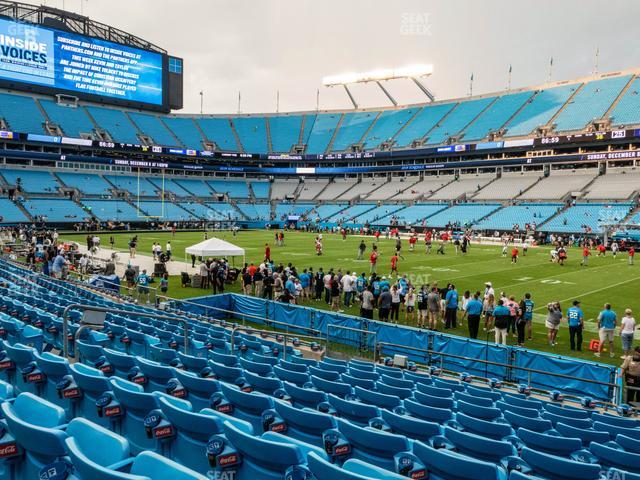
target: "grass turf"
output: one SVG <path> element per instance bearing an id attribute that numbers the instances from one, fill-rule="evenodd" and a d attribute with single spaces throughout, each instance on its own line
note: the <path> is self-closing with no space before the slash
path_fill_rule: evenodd
<path id="1" fill-rule="evenodd" d="M 549 247 L 530 248 L 526 258 L 521 255 L 517 264 L 511 264 L 511 257 L 501 257 L 501 247 L 472 244 L 467 255 L 455 254 L 453 245 L 446 245 L 446 255 L 436 255 L 436 244 L 429 255 L 425 255 L 424 242 L 418 242 L 415 252 L 410 252 L 405 239 L 402 251 L 404 259 L 399 261 L 400 274 L 407 274 L 412 283 L 418 286 L 436 281 L 440 286 L 453 282 L 461 296 L 465 290 L 483 291 L 485 281 L 491 281 L 497 294 L 502 291 L 515 296 L 518 302 L 526 292 L 531 293 L 535 308 L 532 340 L 527 340 L 525 347 L 614 364 L 620 364 L 620 337 L 615 338 L 615 356 L 612 360 L 606 353 L 598 360 L 587 349 L 589 341 L 597 338 L 596 319 L 605 302 L 611 303 L 620 320 L 626 308 L 640 309 L 637 293 L 640 279 L 640 266 L 628 266 L 626 254 L 619 254 L 615 260 L 609 251 L 605 257 L 591 256 L 589 266 L 580 267 L 581 249 L 570 249 L 564 267 L 549 261 Z M 313 267 L 315 272 L 319 268 L 369 273 L 368 255 L 374 242 L 374 238 L 366 238 L 367 250 L 364 260 L 356 260 L 357 250 L 361 237 L 353 236 L 344 241 L 339 234 L 323 234 L 323 256 L 315 255 L 314 233 L 286 232 L 284 247 L 274 246 L 274 231 L 242 231 L 234 238 L 230 232 L 209 232 L 209 237 L 214 236 L 227 240 L 245 249 L 247 262 L 260 263 L 263 258 L 265 242 L 271 244 L 271 255 L 276 263 L 293 263 L 301 273 L 303 268 Z M 574 299 L 579 299 L 585 314 L 585 328 L 583 352 L 570 351 L 567 324 L 562 323 L 555 348 L 549 346 L 546 339 L 547 332 L 544 324 L 547 302 L 560 300 L 564 313 Z M 174 258 L 183 261 L 185 248 L 203 240 L 203 232 L 179 232 L 174 236 L 169 232 L 149 232 L 138 234 L 138 254 L 150 255 L 152 242 L 159 242 L 163 247 L 170 239 Z M 378 246 L 380 254 L 377 271 L 378 275 L 389 275 L 390 258 L 395 249 L 395 241 L 380 238 Z M 168 295 L 175 298 L 189 298 L 205 294 L 205 290 L 180 287 L 180 278 L 176 276 L 170 278 Z M 128 251 L 128 241 L 133 235 L 129 233 L 103 233 L 100 244 L 107 247 L 110 234 L 114 236 L 116 250 Z M 86 234 L 64 234 L 64 239 L 83 243 Z M 448 332 L 464 336 L 468 335 L 466 324 Z M 322 309 L 329 308 L 325 303 L 312 301 L 303 303 L 309 306 Z M 344 310 L 346 314 L 358 315 L 359 305 Z M 240 280 L 227 291 L 240 292 Z M 507 342 L 514 345 L 515 339 L 510 336 Z M 402 312 L 399 322 L 407 323 Z M 235 259 L 236 265 L 240 267 L 241 259 Z M 485 334 L 480 330 L 480 339 Z M 128 252 L 120 258 L 127 258 Z"/>

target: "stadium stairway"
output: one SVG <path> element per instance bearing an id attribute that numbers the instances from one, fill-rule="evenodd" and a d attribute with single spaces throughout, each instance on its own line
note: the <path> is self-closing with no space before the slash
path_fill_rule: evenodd
<path id="1" fill-rule="evenodd" d="M 230 118 L 229 120 L 230 126 L 231 131 L 235 140 L 239 152 L 245 152 L 243 145 L 240 139 L 240 137 L 235 127 L 234 121 Z"/>
<path id="2" fill-rule="evenodd" d="M 607 121 L 611 119 L 611 114 L 615 109 L 622 99 L 638 78 L 636 75 L 632 75 L 627 83 L 603 115 L 602 114 L 601 120 Z"/>
<path id="3" fill-rule="evenodd" d="M 516 199 L 520 197 L 533 188 L 539 183 L 543 180 L 544 176 L 542 175 L 540 175 L 538 179 L 533 183 L 521 191 L 520 194 L 515 197 Z"/>

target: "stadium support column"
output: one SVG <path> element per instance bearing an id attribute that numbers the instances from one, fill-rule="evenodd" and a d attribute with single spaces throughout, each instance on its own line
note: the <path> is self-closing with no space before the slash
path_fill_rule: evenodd
<path id="1" fill-rule="evenodd" d="M 435 101 L 435 96 L 415 77 L 411 77 L 411 79 L 418 87 L 429 99 L 431 102 Z"/>
<path id="2" fill-rule="evenodd" d="M 347 94 L 355 109 L 357 109 L 359 108 L 357 102 L 356 102 L 354 97 L 348 87 L 347 84 L 343 84 L 343 88 L 344 88 Z"/>
<path id="3" fill-rule="evenodd" d="M 397 107 L 398 105 L 397 101 L 394 98 L 390 93 L 382 84 L 380 81 L 375 81 L 378 86 L 383 92 L 394 106 Z"/>

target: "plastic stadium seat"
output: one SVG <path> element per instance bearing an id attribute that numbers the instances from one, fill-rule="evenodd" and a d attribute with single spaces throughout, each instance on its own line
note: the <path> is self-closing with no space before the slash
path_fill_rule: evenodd
<path id="1" fill-rule="evenodd" d="M 531 408 L 522 407 L 514 405 L 509 404 L 503 401 L 497 401 L 495 404 L 496 407 L 503 411 L 509 411 L 517 414 L 523 416 L 531 418 L 540 418 L 540 410 Z"/>
<path id="2" fill-rule="evenodd" d="M 595 480 L 600 478 L 601 466 L 597 464 L 582 463 L 541 452 L 526 447 L 522 449 L 521 458 L 532 468 L 534 472 L 552 480 Z"/>
<path id="3" fill-rule="evenodd" d="M 70 364 L 71 373 L 75 382 L 81 393 L 81 397 L 78 402 L 76 410 L 76 416 L 81 417 L 95 423 L 105 427 L 109 427 L 109 419 L 104 416 L 99 416 L 96 405 L 96 401 L 107 392 L 111 392 L 111 385 L 107 377 L 98 369 L 80 363 Z"/>
<path id="4" fill-rule="evenodd" d="M 299 449 L 306 463 L 307 455 L 313 452 L 325 459 L 330 460 L 324 449 L 319 446 L 310 444 L 298 439 L 283 435 L 284 434 L 269 431 L 264 433 L 259 437 L 262 439 L 281 444 L 294 446 Z"/>
<path id="5" fill-rule="evenodd" d="M 239 360 L 240 364 L 245 371 L 246 372 L 251 372 L 260 375 L 268 375 L 273 373 L 273 367 L 269 364 L 252 361 L 245 358 L 240 358 Z"/>
<path id="6" fill-rule="evenodd" d="M 460 412 L 456 414 L 455 419 L 457 423 L 461 425 L 465 431 L 469 431 L 476 434 L 496 439 L 501 439 L 514 433 L 513 429 L 509 424 L 505 423 L 491 422 L 466 415 Z"/>
<path id="7" fill-rule="evenodd" d="M 186 391 L 185 399 L 191 403 L 194 411 L 198 411 L 202 409 L 210 406 L 210 399 L 212 394 L 220 391 L 219 381 L 209 378 L 203 378 L 192 372 L 174 369 L 175 378 Z"/>
<path id="8" fill-rule="evenodd" d="M 442 378 L 437 377 L 433 377 L 433 382 L 434 386 L 439 388 L 452 390 L 452 392 L 456 391 L 461 392 L 465 391 L 465 386 L 457 381 L 446 380 Z"/>
<path id="9" fill-rule="evenodd" d="M 483 407 L 494 407 L 494 402 L 490 398 L 474 396 L 464 392 L 454 392 L 454 399 L 457 401 L 461 401 L 475 405 Z"/>
<path id="10" fill-rule="evenodd" d="M 420 442 L 416 442 L 413 449 L 414 453 L 426 465 L 430 479 L 435 480 L 475 480 L 479 479 L 488 480 L 501 480 L 506 479 L 506 473 L 494 464 L 478 460 L 444 449 L 434 449 Z"/>
<path id="11" fill-rule="evenodd" d="M 233 410 L 232 415 L 251 424 L 255 432 L 262 432 L 262 414 L 265 410 L 274 408 L 274 399 L 270 397 L 257 392 L 247 393 L 242 391 L 238 388 L 221 382 L 220 387 L 225 397 L 233 406 Z"/>
<path id="12" fill-rule="evenodd" d="M 310 375 L 318 377 L 326 380 L 333 381 L 340 381 L 341 375 L 339 372 L 332 370 L 327 370 L 317 367 L 311 366 L 307 368 Z M 343 376 L 347 374 L 342 374 Z"/>
<path id="13" fill-rule="evenodd" d="M 439 408 L 453 409 L 455 402 L 453 397 L 443 397 L 426 394 L 416 390 L 414 393 L 414 399 L 420 403 L 427 406 L 431 406 Z"/>
<path id="14" fill-rule="evenodd" d="M 103 349 L 104 355 L 110 365 L 113 369 L 113 375 L 126 379 L 130 371 L 136 366 L 135 357 L 112 349 L 105 348 Z"/>
<path id="15" fill-rule="evenodd" d="M 541 417 L 548 420 L 555 426 L 559 422 L 579 428 L 587 429 L 592 427 L 592 421 L 589 419 L 571 417 L 558 415 L 547 411 L 543 411 Z"/>
<path id="16" fill-rule="evenodd" d="M 383 373 L 380 378 L 380 382 L 386 385 L 406 389 L 412 390 L 416 384 L 411 380 L 407 380 L 400 377 L 390 376 Z"/>
<path id="17" fill-rule="evenodd" d="M 411 399 L 406 399 L 404 402 L 404 406 L 411 415 L 426 420 L 441 423 L 453 418 L 453 414 L 450 408 L 441 408 L 423 404 L 423 403 L 415 401 Z"/>
<path id="18" fill-rule="evenodd" d="M 413 393 L 413 390 L 407 388 L 403 388 L 395 386 L 391 386 L 381 382 L 376 382 L 376 388 L 379 393 L 387 395 L 394 396 L 401 399 L 412 397 Z"/>
<path id="19" fill-rule="evenodd" d="M 541 410 L 543 407 L 543 402 L 536 400 L 518 396 L 511 394 L 505 393 L 503 396 L 503 400 L 508 404 L 526 408 L 531 408 Z"/>
<path id="20" fill-rule="evenodd" d="M 177 407 L 165 398 L 159 398 L 159 405 L 165 417 L 175 429 L 175 437 L 170 440 L 169 457 L 173 460 L 189 468 L 202 472 L 214 468 L 210 463 L 207 457 L 207 445 L 212 435 L 220 436 L 220 441 L 224 442 L 223 420 L 219 417 L 187 411 Z M 227 444 L 227 453 L 231 453 L 228 449 Z"/>
<path id="21" fill-rule="evenodd" d="M 325 357 L 324 361 L 318 362 L 317 367 L 325 370 L 334 371 L 340 373 L 346 373 L 348 370 L 348 366 L 345 364 L 340 364 L 334 363 L 330 361 Z"/>
<path id="22" fill-rule="evenodd" d="M 489 461 L 495 463 L 506 457 L 516 455 L 516 451 L 513 445 L 509 442 L 492 439 L 479 435 L 473 433 L 457 430 L 450 427 L 444 427 L 444 435 L 449 441 L 454 444 L 458 452 L 480 460 Z"/>
<path id="23" fill-rule="evenodd" d="M 308 373 L 297 372 L 285 369 L 277 365 L 273 367 L 274 374 L 283 381 L 291 382 L 297 385 L 301 386 L 310 381 Z"/>
<path id="24" fill-rule="evenodd" d="M 453 393 L 450 389 L 446 388 L 441 388 L 434 385 L 421 384 L 417 383 L 416 386 L 416 391 L 429 395 L 437 397 L 448 398 L 453 398 Z"/>
<path id="25" fill-rule="evenodd" d="M 77 474 L 81 479 L 111 480 L 128 477 L 121 475 L 118 471 L 125 471 L 129 469 L 134 459 L 130 455 L 129 443 L 126 439 L 98 425 L 83 418 L 76 418 L 69 423 L 66 433 L 68 437 L 64 440 L 66 449 Z"/>
<path id="26" fill-rule="evenodd" d="M 623 435 L 617 435 L 615 439 L 616 443 L 629 452 L 638 453 L 640 454 L 640 440 L 634 439 L 630 437 Z"/>
<path id="27" fill-rule="evenodd" d="M 640 420 L 605 414 L 594 412 L 592 415 L 592 420 L 607 424 L 625 428 L 640 428 Z"/>
<path id="28" fill-rule="evenodd" d="M 358 368 L 359 369 L 372 371 L 376 369 L 376 365 L 374 363 L 366 361 L 363 361 L 355 359 L 351 359 L 348 363 L 350 367 Z"/>
<path id="29" fill-rule="evenodd" d="M 367 390 L 361 387 L 355 387 L 354 390 L 355 395 L 363 402 L 369 404 L 377 406 L 381 408 L 386 408 L 391 409 L 400 405 L 401 399 L 397 396 L 390 395 L 369 390 Z"/>
<path id="30" fill-rule="evenodd" d="M 136 456 L 132 464 L 130 473 L 151 480 L 163 480 L 169 478 L 172 480 L 207 480 L 207 477 L 185 467 L 162 456 L 150 451 L 146 451 Z"/>
<path id="31" fill-rule="evenodd" d="M 592 442 L 597 442 L 602 443 L 610 440 L 611 436 L 608 432 L 595 430 L 596 429 L 581 429 L 560 422 L 556 424 L 556 430 L 562 435 L 566 437 L 579 438 L 582 442 L 584 446 L 588 446 Z"/>
<path id="32" fill-rule="evenodd" d="M 478 406 L 464 401 L 458 401 L 456 405 L 459 411 L 465 414 L 478 418 L 488 420 L 494 420 L 502 416 L 502 411 L 498 408 Z"/>
<path id="33" fill-rule="evenodd" d="M 594 421 L 593 428 L 596 430 L 607 432 L 613 437 L 620 435 L 624 435 L 637 440 L 640 440 L 640 428 L 628 428 L 611 425 L 603 423 L 598 421 Z"/>
<path id="34" fill-rule="evenodd" d="M 316 480 L 400 480 L 408 478 L 359 460 L 347 460 L 341 467 L 325 460 L 320 456 L 312 452 L 308 456 L 308 466 Z"/>
<path id="35" fill-rule="evenodd" d="M 166 391 L 168 380 L 175 377 L 175 370 L 171 367 L 137 356 L 135 359 L 137 365 L 146 379 L 144 385 L 145 391 L 149 392 L 160 391 Z"/>
<path id="36" fill-rule="evenodd" d="M 504 417 L 511 425 L 515 429 L 524 428 L 538 432 L 545 432 L 552 429 L 552 424 L 550 420 L 544 419 L 540 419 L 530 418 L 519 415 L 508 411 L 504 413 Z"/>
<path id="37" fill-rule="evenodd" d="M 59 395 L 57 387 L 62 378 L 71 374 L 68 361 L 60 357 L 47 352 L 40 354 L 35 352 L 35 361 L 39 371 L 44 375 L 44 381 L 38 383 L 37 391 L 39 396 L 65 409 L 66 414 L 68 419 L 73 418 L 75 413 L 73 409 L 73 402 L 65 396 Z"/>
<path id="38" fill-rule="evenodd" d="M 35 356 L 36 350 L 30 347 L 18 343 L 11 345 L 7 342 L 4 342 L 4 349 L 11 364 L 12 368 L 7 369 L 7 381 L 13 385 L 17 393 L 28 392 L 37 393 L 37 384 L 30 381 L 30 378 L 37 379 L 39 375 L 37 371 L 32 372 L 33 376 L 30 377 L 21 373 L 29 364 L 30 368 L 35 367 Z"/>
<path id="39" fill-rule="evenodd" d="M 381 417 L 391 428 L 394 433 L 407 436 L 407 437 L 427 442 L 430 438 L 441 434 L 440 426 L 436 423 L 405 415 L 396 414 L 388 410 L 381 410 Z"/>
<path id="40" fill-rule="evenodd" d="M 545 434 L 522 428 L 517 429 L 517 435 L 527 447 L 543 452 L 554 455 L 567 457 L 582 448 L 582 441 L 578 438 L 569 438 Z"/>
<path id="41" fill-rule="evenodd" d="M 177 352 L 177 357 L 187 371 L 196 373 L 200 373 L 204 368 L 208 366 L 208 362 L 206 358 L 198 357 L 193 356 L 185 354 L 181 352 Z"/>
<path id="42" fill-rule="evenodd" d="M 357 387 L 356 386 L 364 388 L 368 390 L 373 390 L 376 386 L 376 382 L 372 380 L 353 377 L 345 373 L 341 374 L 338 374 L 341 381 L 353 387 Z M 338 373 L 336 372 L 329 372 L 332 373 Z"/>
<path id="43" fill-rule="evenodd" d="M 39 478 L 40 469 L 56 460 L 56 458 L 65 455 L 64 439 L 66 435 L 61 428 L 65 421 L 65 413 L 63 409 L 28 392 L 19 395 L 14 402 L 3 402 L 0 407 L 9 429 L 20 449 L 25 451 L 24 461 L 17 462 L 15 468 L 15 479 L 26 479 Z"/>
<path id="44" fill-rule="evenodd" d="M 308 409 L 298 409 L 283 401 L 275 401 L 275 410 L 285 423 L 285 430 L 280 432 L 290 437 L 295 438 L 310 444 L 322 446 L 322 435 L 325 430 L 337 428 L 336 420 L 333 416 Z"/>
<path id="45" fill-rule="evenodd" d="M 587 419 L 591 417 L 591 412 L 588 410 L 569 407 L 557 405 L 550 403 L 544 404 L 544 409 L 550 413 L 566 417 L 581 419 Z"/>
<path id="46" fill-rule="evenodd" d="M 332 394 L 328 394 L 328 402 L 336 411 L 339 417 L 345 418 L 358 425 L 368 425 L 370 419 L 379 416 L 379 410 L 376 406 L 344 399 Z"/>
<path id="47" fill-rule="evenodd" d="M 208 355 L 211 360 L 217 363 L 230 367 L 235 367 L 239 366 L 238 357 L 235 355 L 219 353 L 214 351 L 209 351 Z"/>
<path id="48" fill-rule="evenodd" d="M 259 375 L 251 372 L 245 371 L 244 376 L 247 382 L 251 387 L 254 390 L 267 395 L 272 395 L 277 390 L 282 388 L 283 382 L 276 378 L 272 378 Z"/>
<path id="49" fill-rule="evenodd" d="M 306 460 L 299 448 L 292 445 L 266 440 L 246 434 L 228 422 L 224 422 L 224 429 L 227 439 L 239 450 L 241 461 L 241 466 L 237 471 L 236 480 L 253 480 L 257 479 L 266 480 L 280 480 L 285 477 L 285 473 L 291 469 L 306 464 Z"/>
<path id="50" fill-rule="evenodd" d="M 348 384 L 340 382 L 334 382 L 322 379 L 322 378 L 311 376 L 311 382 L 315 387 L 324 392 L 338 396 L 342 398 L 347 395 L 352 393 L 352 387 Z"/>
<path id="51" fill-rule="evenodd" d="M 411 381 L 415 383 L 414 380 L 405 376 L 406 373 L 412 373 L 398 367 L 390 367 L 383 365 L 376 365 L 375 369 L 379 374 L 394 378 L 401 379 L 405 379 Z M 418 375 L 422 377 L 428 378 L 426 375 Z"/>
<path id="52" fill-rule="evenodd" d="M 467 385 L 466 389 L 466 393 L 473 396 L 478 397 L 488 398 L 494 401 L 502 400 L 503 396 L 499 391 L 495 391 L 488 388 L 482 387 L 478 387 L 470 385 Z"/>
<path id="53" fill-rule="evenodd" d="M 377 372 L 369 370 L 364 370 L 352 367 L 348 369 L 348 371 L 342 373 L 347 373 L 352 376 L 358 378 L 367 379 L 371 380 L 376 381 L 378 380 L 380 375 Z"/>
<path id="54" fill-rule="evenodd" d="M 420 384 L 425 385 L 432 385 L 433 383 L 431 377 L 425 374 L 413 373 L 414 372 L 404 371 L 403 376 L 404 379 L 413 381 L 416 385 Z M 378 367 L 379 370 L 382 367 Z M 385 371 L 387 374 L 389 373 Z"/>
<path id="55" fill-rule="evenodd" d="M 307 366 L 303 364 L 286 361 L 281 359 L 279 363 L 279 366 L 286 369 L 291 371 L 303 373 L 307 373 L 308 372 L 308 368 Z"/>
<path id="56" fill-rule="evenodd" d="M 309 358 L 305 358 L 301 356 L 295 356 L 290 359 L 292 363 L 298 363 L 307 365 L 307 367 L 316 367 L 318 362 L 317 360 Z"/>
<path id="57" fill-rule="evenodd" d="M 291 398 L 294 405 L 300 408 L 308 407 L 306 408 L 316 409 L 319 404 L 327 401 L 328 399 L 327 395 L 324 391 L 316 390 L 312 388 L 302 388 L 294 384 L 285 381 L 283 387 L 286 392 Z"/>
<path id="58" fill-rule="evenodd" d="M 599 460 L 602 465 L 613 467 L 636 473 L 640 473 L 640 454 L 630 452 L 617 448 L 611 446 L 593 442 L 589 445 L 589 449 Z"/>
<path id="59" fill-rule="evenodd" d="M 112 415 L 117 422 L 117 430 L 127 438 L 131 445 L 131 451 L 135 455 L 144 450 L 155 450 L 158 446 L 157 441 L 153 436 L 149 437 L 146 433 L 145 418 L 153 411 L 159 409 L 158 394 L 145 393 L 140 385 L 118 378 L 111 378 L 110 380 L 115 398 L 117 402 L 112 408 L 120 408 L 120 413 Z M 175 403 L 181 402 L 188 411 L 192 406 L 187 402 L 167 396 Z"/>
<path id="60" fill-rule="evenodd" d="M 411 445 L 406 437 L 402 435 L 397 435 L 373 429 L 360 427 L 353 424 L 342 419 L 338 419 L 338 429 L 347 439 L 351 447 L 351 458 L 355 458 L 391 471 L 395 471 L 395 467 L 394 456 L 399 453 L 411 451 Z"/>

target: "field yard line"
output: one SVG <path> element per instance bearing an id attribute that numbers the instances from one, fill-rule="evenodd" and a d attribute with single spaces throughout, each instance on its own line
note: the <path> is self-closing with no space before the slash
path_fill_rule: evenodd
<path id="1" fill-rule="evenodd" d="M 558 277 L 579 272 L 581 270 L 570 270 L 554 275 L 546 276 L 542 279 L 538 277 L 528 281 L 520 282 L 500 287 L 500 289 L 504 289 L 519 285 L 536 282 L 538 282 L 545 279 L 549 279 Z M 599 268 L 608 267 L 613 267 L 623 265 L 627 265 L 626 264 L 610 265 L 610 264 L 593 267 L 588 267 L 589 272 Z"/>
<path id="2" fill-rule="evenodd" d="M 549 262 L 543 262 L 541 263 L 537 263 L 525 265 L 521 266 L 522 267 L 507 268 L 486 272 L 482 272 L 478 273 L 454 277 L 449 277 L 448 280 L 460 279 L 465 278 L 482 275 L 490 275 L 495 273 L 499 273 L 507 271 L 513 271 L 525 268 L 529 268 L 544 265 Z M 481 262 L 475 262 L 471 265 L 474 265 Z M 459 266 L 464 266 L 463 264 Z M 511 263 L 508 264 L 511 265 Z"/>
<path id="3" fill-rule="evenodd" d="M 564 299 L 560 300 L 560 302 L 564 302 L 575 299 L 580 296 L 586 296 L 616 287 L 633 281 L 640 280 L 640 277 L 636 277 L 603 287 L 586 292 Z M 533 311 L 541 309 L 546 308 L 546 305 L 538 307 Z"/>

